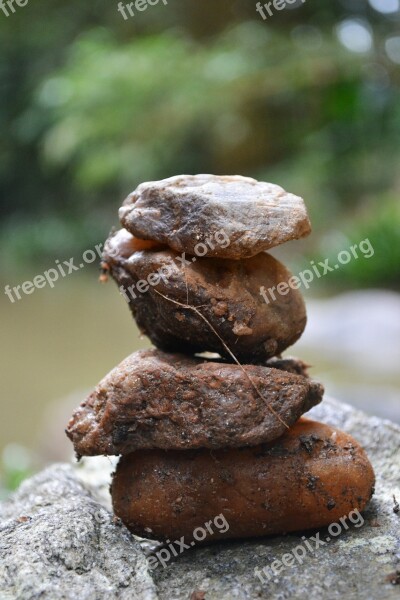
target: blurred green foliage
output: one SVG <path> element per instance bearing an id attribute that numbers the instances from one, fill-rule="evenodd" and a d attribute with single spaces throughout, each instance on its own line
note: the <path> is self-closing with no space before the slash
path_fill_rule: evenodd
<path id="1" fill-rule="evenodd" d="M 87 6 L 75 0 L 67 4 L 45 0 L 40 6 L 31 4 L 0 24 L 2 59 L 0 82 L 4 91 L 0 114 L 4 134 L 0 149 L 0 174 L 4 190 L 0 239 L 8 268 L 31 261 L 38 263 L 75 255 L 103 240 L 112 224 L 117 224 L 116 210 L 124 196 L 140 182 L 184 172 L 240 173 L 275 182 L 306 198 L 315 230 L 306 248 L 312 258 L 340 251 L 342 240 L 358 241 L 368 236 L 376 249 L 374 261 L 355 261 L 335 274 L 335 284 L 397 286 L 400 278 L 399 244 L 398 177 L 400 118 L 399 67 L 385 52 L 385 41 L 398 31 L 399 16 L 378 13 L 364 1 L 307 3 L 264 22 L 251 2 L 177 0 L 165 6 L 161 4 L 125 22 L 117 12 L 117 2 L 96 1 Z M 373 45 L 360 53 L 347 48 L 338 40 L 338 27 L 349 21 L 362 24 Z"/>
<path id="2" fill-rule="evenodd" d="M 329 235 L 325 246 L 328 250 L 321 258 L 330 257 L 330 264 L 335 264 L 338 253 L 349 248 L 353 243 L 358 244 L 363 240 L 368 239 L 373 249 L 373 257 L 365 259 L 360 251 L 358 260 L 353 260 L 339 270 L 329 273 L 329 278 L 334 285 L 340 284 L 350 287 L 356 284 L 362 286 L 371 286 L 398 287 L 399 283 L 400 248 L 400 204 L 398 198 L 390 195 L 386 198 L 382 198 L 382 204 L 373 210 L 365 210 L 365 215 L 345 228 L 341 234 L 336 240 L 329 240 Z"/>
<path id="3" fill-rule="evenodd" d="M 18 488 L 24 479 L 32 475 L 34 471 L 34 458 L 32 453 L 26 448 L 17 444 L 8 444 L 4 449 L 0 458 L 0 501 L 5 499 L 10 493 Z"/>

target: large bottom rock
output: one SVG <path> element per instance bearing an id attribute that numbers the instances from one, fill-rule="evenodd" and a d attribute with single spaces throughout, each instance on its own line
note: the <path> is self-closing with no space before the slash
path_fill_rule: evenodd
<path id="1" fill-rule="evenodd" d="M 395 512 L 394 495 L 400 502 L 400 428 L 392 423 L 369 417 L 333 400 L 327 400 L 310 412 L 312 417 L 348 432 L 363 444 L 374 467 L 377 478 L 376 494 L 363 518 L 353 517 L 331 529 L 244 541 L 228 541 L 205 547 L 197 547 L 186 550 L 175 559 L 164 560 L 165 569 L 160 560 L 147 563 L 144 553 L 138 542 L 124 527 L 114 523 L 105 507 L 110 500 L 104 494 L 104 471 L 96 473 L 92 464 L 98 459 L 87 459 L 91 469 L 56 465 L 25 482 L 10 501 L 0 506 L 0 600 L 62 599 L 97 600 L 131 599 L 136 600 L 198 600 L 264 599 L 333 600 L 337 598 L 387 600 L 398 598 L 399 588 L 394 584 L 400 579 L 395 570 L 400 569 L 400 512 Z"/>

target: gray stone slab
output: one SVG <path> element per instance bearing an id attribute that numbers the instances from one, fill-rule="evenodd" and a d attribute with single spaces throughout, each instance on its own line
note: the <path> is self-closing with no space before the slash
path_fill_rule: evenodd
<path id="1" fill-rule="evenodd" d="M 10 501 L 0 506 L 0 600 L 66 599 L 93 600 L 129 599 L 138 600 L 156 600 L 157 593 L 140 546 L 124 527 L 114 525 L 111 513 L 95 500 L 90 491 L 76 476 L 76 469 L 68 465 L 58 464 L 47 469 L 24 483 Z"/>

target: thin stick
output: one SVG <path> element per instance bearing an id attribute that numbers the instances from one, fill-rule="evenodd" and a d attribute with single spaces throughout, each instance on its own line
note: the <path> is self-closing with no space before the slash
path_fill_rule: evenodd
<path id="1" fill-rule="evenodd" d="M 241 369 L 252 386 L 261 399 L 267 402 L 250 376 L 222 338 L 212 325 L 202 313 L 195 307 L 190 305 L 186 305 L 182 303 L 172 299 L 166 296 L 160 292 L 158 290 L 154 289 L 155 292 L 165 299 L 181 307 L 182 308 L 191 310 L 195 312 L 209 327 L 218 338 L 226 350 L 235 362 Z M 289 427 L 276 411 L 267 403 L 267 407 L 274 416 L 289 430 Z"/>
<path id="2" fill-rule="evenodd" d="M 186 292 L 187 305 L 189 305 L 189 295 L 188 284 L 187 277 L 186 264 L 184 265 L 183 266 L 185 278 Z"/>

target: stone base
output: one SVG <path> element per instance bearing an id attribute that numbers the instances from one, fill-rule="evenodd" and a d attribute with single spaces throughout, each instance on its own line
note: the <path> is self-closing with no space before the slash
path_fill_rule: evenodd
<path id="1" fill-rule="evenodd" d="M 387 600 L 398 598 L 400 587 L 396 584 L 396 570 L 400 568 L 400 512 L 394 512 L 393 494 L 400 503 L 400 427 L 390 422 L 366 415 L 334 400 L 326 399 L 308 415 L 348 432 L 363 444 L 374 467 L 377 478 L 376 493 L 362 524 L 358 521 L 327 542 L 328 530 L 244 541 L 226 542 L 188 550 L 164 568 L 160 565 L 152 570 L 148 567 L 145 554 L 150 544 L 136 539 L 122 526 L 115 523 L 111 514 L 107 485 L 113 464 L 106 458 L 87 459 L 83 466 L 54 465 L 25 482 L 9 501 L 0 505 L 0 600 L 66 599 L 95 600 L 232 600 L 264 599 L 329 600 L 339 598 L 359 600 Z M 300 559 L 295 558 L 293 566 L 284 566 L 282 556 L 290 554 L 301 545 L 305 548 Z M 317 535 L 324 543 L 315 549 Z M 275 565 L 275 572 L 270 569 L 275 560 Z"/>

